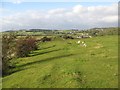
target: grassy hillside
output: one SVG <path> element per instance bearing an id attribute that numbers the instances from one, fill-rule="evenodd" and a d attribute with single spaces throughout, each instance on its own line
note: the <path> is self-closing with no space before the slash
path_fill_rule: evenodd
<path id="1" fill-rule="evenodd" d="M 104 36 L 100 37 L 97 37 L 93 38 L 83 39 L 80 41 L 85 41 L 87 45 L 87 47 L 82 47 L 75 42 L 79 41 L 77 39 L 69 40 L 65 40 L 57 39 L 53 41 L 49 42 L 40 43 L 40 49 L 31 53 L 30 57 L 20 58 L 16 59 L 16 63 L 17 67 L 12 70 L 15 72 L 10 75 L 3 78 L 3 88 L 98 88 L 96 87 L 103 88 L 114 88 L 118 87 L 118 40 L 117 36 Z"/>

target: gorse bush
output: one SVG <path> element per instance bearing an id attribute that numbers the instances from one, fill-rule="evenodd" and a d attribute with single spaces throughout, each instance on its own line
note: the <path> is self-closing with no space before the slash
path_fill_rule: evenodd
<path id="1" fill-rule="evenodd" d="M 16 47 L 15 49 L 16 42 L 15 44 L 16 38 L 16 36 L 14 34 L 10 33 L 11 34 L 6 34 L 2 35 L 2 71 L 3 75 L 5 75 L 9 74 L 9 70 L 10 62 L 11 58 L 13 58 L 15 54 L 15 51 Z"/>
<path id="2" fill-rule="evenodd" d="M 71 36 L 63 35 L 65 36 L 61 36 L 65 39 L 75 39 Z"/>
<path id="3" fill-rule="evenodd" d="M 37 46 L 36 39 L 32 37 L 27 37 L 23 38 L 19 38 L 17 41 L 16 50 L 17 48 L 17 56 L 20 57 L 25 57 L 29 55 L 31 51 L 36 50 L 37 50 L 38 47 Z"/>
<path id="4" fill-rule="evenodd" d="M 51 41 L 51 38 L 45 37 L 44 37 L 39 40 L 43 42 L 50 41 Z"/>

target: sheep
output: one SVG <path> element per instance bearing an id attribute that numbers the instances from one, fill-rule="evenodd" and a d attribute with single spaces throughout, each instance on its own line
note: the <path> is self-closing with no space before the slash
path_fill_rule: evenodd
<path id="1" fill-rule="evenodd" d="M 84 41 L 81 43 L 84 44 Z"/>
<path id="2" fill-rule="evenodd" d="M 76 42 L 79 44 L 80 42 L 81 41 Z"/>
<path id="3" fill-rule="evenodd" d="M 87 46 L 85 42 L 86 41 L 81 41 L 83 42 L 80 41 L 76 42 L 82 46 L 86 47 Z M 79 43 L 81 42 L 81 44 Z"/>
<path id="4" fill-rule="evenodd" d="M 84 42 L 83 46 L 86 47 L 87 46 Z"/>
<path id="5" fill-rule="evenodd" d="M 89 38 L 92 38 L 92 36 L 89 36 Z"/>

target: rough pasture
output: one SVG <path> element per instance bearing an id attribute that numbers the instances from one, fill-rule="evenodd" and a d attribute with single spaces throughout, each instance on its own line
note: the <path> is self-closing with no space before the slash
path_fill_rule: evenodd
<path id="1" fill-rule="evenodd" d="M 16 68 L 14 69 L 12 74 L 3 78 L 3 88 L 117 88 L 118 86 L 118 37 L 116 36 L 104 36 L 100 37 L 90 38 L 84 39 L 85 43 L 86 41 L 87 47 L 85 48 L 81 46 L 76 43 L 79 39 L 70 39 L 64 40 L 60 39 L 52 40 L 54 41 L 40 43 L 40 49 L 31 53 L 29 57 L 16 59 Z"/>

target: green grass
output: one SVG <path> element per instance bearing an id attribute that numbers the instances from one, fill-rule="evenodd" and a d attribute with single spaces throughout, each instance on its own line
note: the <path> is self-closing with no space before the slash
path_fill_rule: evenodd
<path id="1" fill-rule="evenodd" d="M 17 66 L 12 74 L 3 78 L 3 88 L 117 88 L 118 86 L 118 40 L 117 36 L 105 36 L 101 37 L 98 37 L 85 39 L 81 39 L 81 41 L 85 41 L 87 45 L 87 47 L 82 47 L 75 42 L 79 41 L 77 39 L 71 40 L 62 40 L 58 39 L 50 42 L 40 43 L 40 49 L 31 53 L 29 57 L 16 59 L 17 65 L 16 63 Z"/>

